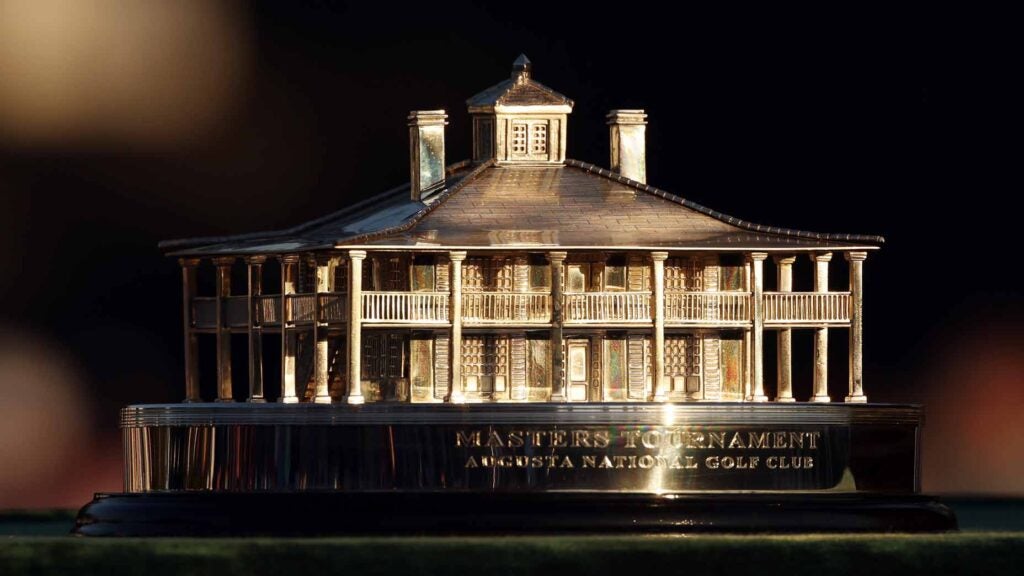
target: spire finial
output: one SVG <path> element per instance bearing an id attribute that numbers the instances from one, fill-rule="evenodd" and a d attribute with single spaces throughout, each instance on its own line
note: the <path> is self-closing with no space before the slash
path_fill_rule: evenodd
<path id="1" fill-rule="evenodd" d="M 525 79 L 529 78 L 532 66 L 531 61 L 527 58 L 525 54 L 520 54 L 513 63 L 512 78 L 519 80 L 520 79 L 526 80 Z"/>

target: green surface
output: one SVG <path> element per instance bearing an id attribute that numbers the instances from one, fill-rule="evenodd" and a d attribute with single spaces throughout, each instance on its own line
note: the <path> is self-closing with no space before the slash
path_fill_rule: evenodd
<path id="1" fill-rule="evenodd" d="M 947 499 L 959 517 L 962 532 L 946 534 L 788 535 L 441 537 L 258 539 L 91 539 L 66 536 L 73 523 L 74 511 L 0 512 L 0 576 L 28 574 L 142 574 L 150 576 L 169 574 L 215 574 L 219 576 L 277 574 L 309 576 L 320 574 L 398 574 L 417 575 L 577 573 L 582 574 L 609 573 L 621 576 L 727 574 L 787 575 L 814 574 L 818 576 L 912 574 L 1024 574 L 1024 504 L 1021 500 Z"/>
<path id="2" fill-rule="evenodd" d="M 58 537 L 9 537 L 0 539 L 0 574 L 143 574 L 150 576 L 177 574 L 257 575 L 266 574 L 463 574 L 607 573 L 634 576 L 641 574 L 816 574 L 832 576 L 851 574 L 1020 574 L 1024 561 L 1024 532 L 927 535 L 678 536 L 411 537 L 395 538 L 251 539 L 93 539 Z"/>

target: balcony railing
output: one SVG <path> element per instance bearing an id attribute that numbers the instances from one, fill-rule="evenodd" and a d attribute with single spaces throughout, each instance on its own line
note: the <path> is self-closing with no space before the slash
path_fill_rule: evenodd
<path id="1" fill-rule="evenodd" d="M 850 292 L 765 292 L 764 297 L 764 321 L 766 326 L 792 326 L 847 325 L 850 321 Z M 667 325 L 718 326 L 748 326 L 752 319 L 750 294 L 743 292 L 670 292 L 665 294 L 665 320 Z M 652 297 L 650 291 L 638 292 L 593 292 L 564 294 L 563 319 L 567 324 L 647 323 L 652 321 Z M 472 292 L 463 294 L 463 322 L 469 324 L 545 324 L 551 322 L 552 296 L 546 293 L 514 293 Z M 449 322 L 449 292 L 364 292 L 362 296 L 363 322 L 371 323 L 445 324 Z M 319 298 L 319 321 L 327 323 L 342 323 L 348 321 L 348 299 L 345 293 L 293 294 L 286 297 L 285 318 L 290 325 L 310 325 L 316 313 L 316 299 Z M 255 324 L 263 326 L 281 326 L 281 295 L 260 295 L 253 298 Z M 217 328 L 217 297 L 197 297 L 192 300 L 192 324 L 195 329 L 212 330 Z M 248 327 L 247 296 L 229 296 L 222 303 L 226 326 L 235 329 Z"/>
<path id="2" fill-rule="evenodd" d="M 364 292 L 362 296 L 363 322 L 389 323 L 393 322 L 435 324 L 448 322 L 449 314 L 449 294 L 445 292 Z"/>
<path id="3" fill-rule="evenodd" d="M 262 326 L 280 325 L 281 318 L 280 309 L 280 305 L 281 299 L 280 295 L 261 295 L 254 298 L 254 303 L 256 314 L 256 322 Z"/>
<path id="4" fill-rule="evenodd" d="M 766 324 L 827 324 L 832 323 L 841 324 L 850 323 L 850 292 L 765 292 L 764 297 L 764 315 Z"/>
<path id="5" fill-rule="evenodd" d="M 248 308 L 248 296 L 231 296 L 226 299 L 224 304 L 225 308 L 226 324 L 232 328 L 247 328 L 249 323 Z"/>
<path id="6" fill-rule="evenodd" d="M 286 307 L 287 305 L 286 317 L 287 321 L 294 324 L 309 324 L 313 322 L 315 311 L 315 294 L 296 294 L 286 296 Z"/>
<path id="7" fill-rule="evenodd" d="M 550 322 L 551 312 L 551 295 L 544 293 L 503 293 L 482 292 L 478 293 L 463 293 L 462 315 L 464 322 L 473 323 L 545 323 Z"/>
<path id="8" fill-rule="evenodd" d="M 216 328 L 218 324 L 217 317 L 217 297 L 196 297 L 192 299 L 192 322 L 193 328 L 204 329 L 212 329 Z"/>
<path id="9" fill-rule="evenodd" d="M 344 322 L 348 320 L 347 309 L 348 311 L 347 298 L 347 293 L 341 293 L 334 292 L 319 294 L 320 302 L 320 314 L 319 318 L 320 322 L 331 323 Z"/>
<path id="10" fill-rule="evenodd" d="M 665 318 L 667 323 L 718 325 L 733 325 L 749 323 L 751 319 L 750 302 L 750 294 L 743 292 L 673 292 L 665 294 Z"/>
<path id="11" fill-rule="evenodd" d="M 647 291 L 642 292 L 603 292 L 569 293 L 564 294 L 564 304 L 563 309 L 564 321 L 568 323 L 613 323 L 651 322 L 651 293 Z"/>
<path id="12" fill-rule="evenodd" d="M 665 320 L 668 325 L 715 326 L 747 326 L 752 321 L 751 294 L 744 292 L 668 292 L 665 296 Z M 846 325 L 850 323 L 850 292 L 764 292 L 764 317 L 766 326 L 795 326 Z M 463 322 L 467 324 L 546 324 L 551 322 L 551 294 L 520 292 L 468 292 L 463 294 Z M 563 319 L 566 324 L 651 323 L 651 292 L 582 292 L 564 294 Z M 446 292 L 363 292 L 362 297 L 362 321 L 372 323 L 445 324 L 450 321 L 449 308 L 450 294 Z M 310 325 L 316 312 L 315 299 L 319 297 L 319 321 L 332 324 L 348 322 L 348 299 L 345 293 L 331 292 L 320 294 L 289 294 L 286 298 L 285 318 L 292 325 Z M 281 326 L 281 294 L 253 296 L 254 320 L 257 326 Z M 208 330 L 217 329 L 217 297 L 195 297 L 191 303 L 191 318 L 195 329 Z M 225 326 L 235 329 L 249 326 L 248 296 L 227 296 L 222 304 Z"/>

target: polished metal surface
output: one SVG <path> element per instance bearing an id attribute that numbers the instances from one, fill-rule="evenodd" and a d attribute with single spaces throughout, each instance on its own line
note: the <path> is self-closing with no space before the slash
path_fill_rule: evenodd
<path id="1" fill-rule="evenodd" d="M 492 492 L 596 491 L 621 493 L 742 492 L 916 492 L 920 407 L 868 404 L 863 385 L 863 261 L 884 240 L 879 236 L 818 233 L 756 224 L 724 214 L 646 183 L 646 114 L 641 110 L 614 110 L 608 115 L 611 170 L 565 157 L 569 116 L 575 103 L 532 79 L 532 63 L 521 55 L 508 79 L 467 100 L 473 131 L 473 160 L 444 168 L 444 110 L 414 112 L 409 116 L 411 182 L 338 212 L 280 232 L 165 242 L 163 249 L 182 257 L 187 405 L 128 406 L 122 414 L 128 492 L 178 491 L 289 492 L 459 491 Z M 794 397 L 791 336 L 795 328 L 815 330 L 814 396 Z M 828 331 L 849 327 L 850 388 L 845 398 L 828 396 Z M 217 341 L 216 405 L 201 403 L 197 336 L 209 334 Z M 281 398 L 264 396 L 264 334 L 280 334 Z M 231 347 L 235 335 L 244 333 L 249 337 L 248 396 L 234 398 Z M 814 292 L 792 292 L 792 258 L 807 253 L 815 262 Z M 850 261 L 849 291 L 831 291 L 827 277 L 833 251 Z M 779 330 L 779 373 L 775 387 L 765 377 L 764 341 L 771 330 Z M 774 292 L 764 283 L 769 255 L 790 263 Z M 249 272 L 247 294 L 231 290 L 232 269 L 244 260 Z M 215 294 L 199 294 L 206 260 L 216 264 Z M 263 269 L 280 265 L 281 287 L 263 286 Z"/>
<path id="2" fill-rule="evenodd" d="M 173 490 L 232 491 L 588 491 L 653 493 L 715 491 L 914 492 L 917 486 L 917 438 L 921 411 L 915 406 L 861 405 L 796 406 L 790 405 L 647 405 L 409 406 L 221 405 L 140 405 L 123 410 L 122 421 L 125 449 L 125 492 L 146 492 Z"/>
<path id="3" fill-rule="evenodd" d="M 673 403 L 602 403 L 533 403 L 434 405 L 420 406 L 397 403 L 377 403 L 364 406 L 266 403 L 259 405 L 207 403 L 133 405 L 121 409 L 120 424 L 121 428 L 179 426 L 245 425 L 254 426 L 309 425 L 325 426 L 409 424 L 467 424 L 480 425 L 516 423 L 546 425 L 596 424 L 601 425 L 629 424 L 633 425 L 746 424 L 761 426 L 793 423 L 829 425 L 870 425 L 921 426 L 924 413 L 918 404 L 753 404 L 725 402 Z"/>

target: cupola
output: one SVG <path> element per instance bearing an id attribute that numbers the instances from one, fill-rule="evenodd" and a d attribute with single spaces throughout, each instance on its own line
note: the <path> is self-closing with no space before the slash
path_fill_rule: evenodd
<path id="1" fill-rule="evenodd" d="M 481 92 L 466 101 L 473 120 L 473 160 L 480 163 L 494 158 L 498 164 L 523 164 L 546 165 L 564 163 L 566 146 L 567 118 L 573 107 L 573 101 L 532 79 L 531 61 L 524 55 L 520 55 L 513 63 L 511 77 Z"/>

